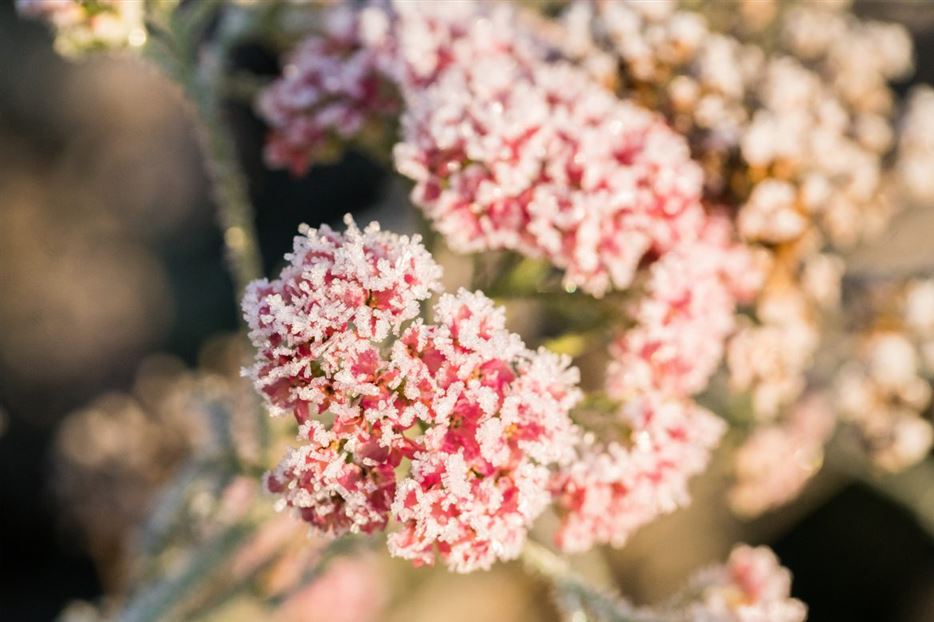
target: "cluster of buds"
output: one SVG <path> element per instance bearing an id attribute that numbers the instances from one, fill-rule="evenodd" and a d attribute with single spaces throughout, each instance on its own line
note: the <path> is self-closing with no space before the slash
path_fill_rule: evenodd
<path id="1" fill-rule="evenodd" d="M 300 425 L 300 442 L 268 477 L 268 487 L 310 524 L 329 534 L 382 531 L 391 518 L 401 527 L 389 536 L 390 552 L 420 564 L 433 562 L 435 551 L 455 571 L 466 572 L 518 556 L 531 523 L 551 501 L 549 484 L 553 468 L 572 459 L 578 432 L 567 413 L 579 398 L 577 372 L 566 359 L 542 350 L 533 352 L 504 327 L 504 312 L 480 293 L 443 294 L 433 308 L 433 323 L 419 320 L 420 304 L 439 288 L 440 270 L 418 240 L 382 232 L 375 224 L 360 232 L 348 217 L 346 233 L 305 228 L 278 280 L 254 282 L 244 301 L 244 310 L 258 354 L 251 376 L 274 412 L 292 414 Z"/>
<path id="2" fill-rule="evenodd" d="M 791 573 L 781 565 L 773 552 L 766 546 L 753 547 L 741 544 L 734 547 L 725 563 L 711 566 L 696 572 L 682 589 L 677 592 L 662 605 L 636 607 L 625 601 L 618 606 L 618 618 L 638 622 L 654 622 L 663 620 L 667 622 L 804 622 L 807 618 L 807 607 L 799 600 L 791 597 Z"/>
<path id="3" fill-rule="evenodd" d="M 61 53 L 70 55 L 93 50 L 132 47 L 139 47 L 145 44 L 147 35 L 144 25 L 144 0 L 131 1 L 111 0 L 16 0 L 16 8 L 21 15 L 47 22 L 55 31 L 55 46 Z"/>
<path id="4" fill-rule="evenodd" d="M 888 289 L 884 300 L 876 301 L 871 313 L 872 325 L 856 336 L 855 358 L 841 369 L 837 377 L 837 400 L 840 418 L 855 427 L 860 433 L 869 456 L 876 465 L 885 470 L 897 471 L 912 465 L 927 455 L 934 441 L 934 431 L 928 412 L 931 402 L 931 380 L 934 368 L 934 280 L 917 280 L 895 285 L 895 291 Z"/>
<path id="5" fill-rule="evenodd" d="M 696 622 L 700 621 L 747 622 L 758 620 L 772 622 L 803 622 L 807 616 L 807 609 L 802 602 L 791 597 L 791 573 L 781 566 L 773 552 L 765 547 L 751 547 L 739 544 L 731 553 L 726 564 L 701 571 L 689 583 L 686 592 L 695 596 L 681 611 L 681 616 L 674 619 Z"/>
<path id="6" fill-rule="evenodd" d="M 355 132 L 368 116 L 385 122 L 370 82 L 390 81 L 405 100 L 401 139 L 393 151 L 397 170 L 415 181 L 412 197 L 454 249 L 463 252 L 506 249 L 549 260 L 565 272 L 566 285 L 600 296 L 608 289 L 628 287 L 644 254 L 665 251 L 683 237 L 691 237 L 703 219 L 700 169 L 691 161 L 687 144 L 653 113 L 621 101 L 569 63 L 548 61 L 543 47 L 521 25 L 511 6 L 463 3 L 448 11 L 401 3 L 393 10 L 368 6 L 340 23 L 357 27 L 356 35 L 341 39 L 356 42 L 354 55 L 366 69 L 342 71 L 326 94 L 318 84 L 317 69 L 336 60 L 318 51 L 326 44 L 315 35 L 291 57 L 285 76 L 260 95 L 260 110 L 274 129 L 267 153 L 270 164 L 306 168 L 321 135 L 334 132 L 333 119 L 354 119 L 338 133 Z"/>
<path id="7" fill-rule="evenodd" d="M 847 246 L 883 226 L 890 210 L 883 191 L 883 159 L 893 146 L 892 95 L 886 83 L 911 69 L 911 42 L 901 26 L 861 21 L 825 2 L 767 11 L 760 15 L 780 33 L 778 50 L 768 54 L 758 37 L 764 23 L 734 25 L 735 31 L 720 31 L 700 13 L 676 7 L 675 3 L 599 2 L 574 4 L 567 10 L 562 48 L 570 58 L 608 58 L 587 64 L 625 95 L 660 110 L 690 141 L 693 155 L 705 167 L 706 197 L 735 211 L 738 231 L 747 242 L 764 246 L 773 256 L 771 272 L 756 307 L 756 321 L 737 335 L 729 356 L 734 388 L 752 392 L 756 418 L 770 421 L 796 400 L 805 387 L 804 375 L 816 349 L 820 311 L 833 303 L 842 273 L 841 261 L 825 254 L 827 248 Z M 855 40 L 860 49 L 875 50 L 869 63 L 856 62 L 851 46 Z M 776 307 L 794 310 L 791 314 L 774 312 Z"/>

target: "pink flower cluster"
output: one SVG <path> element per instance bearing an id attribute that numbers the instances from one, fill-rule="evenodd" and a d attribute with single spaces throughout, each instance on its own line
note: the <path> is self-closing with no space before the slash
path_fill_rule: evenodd
<path id="1" fill-rule="evenodd" d="M 505 249 L 545 259 L 565 271 L 565 285 L 600 297 L 611 288 L 644 287 L 644 295 L 627 310 L 634 325 L 615 340 L 607 382 L 608 395 L 622 404 L 618 423 L 625 428 L 624 440 L 606 445 L 589 438 L 578 447 L 578 460 L 552 479 L 546 466 L 566 463 L 573 439 L 539 441 L 542 448 L 566 447 L 565 451 L 542 457 L 521 446 L 493 449 L 480 440 L 486 429 L 470 429 L 471 440 L 448 445 L 451 431 L 435 414 L 447 389 L 445 368 L 432 369 L 438 335 L 454 329 L 460 320 L 443 305 L 473 308 L 467 318 L 489 316 L 490 303 L 467 293 L 443 298 L 436 325 L 411 324 L 386 354 L 367 337 L 352 347 L 325 348 L 345 365 L 366 352 L 366 361 L 347 374 L 319 366 L 307 384 L 294 382 L 295 365 L 308 365 L 292 356 L 272 368 L 286 380 L 266 393 L 284 391 L 306 400 L 328 387 L 341 396 L 352 395 L 355 423 L 345 431 L 340 416 L 331 427 L 312 421 L 303 428 L 307 443 L 283 474 L 293 493 L 290 502 L 324 525 L 349 512 L 346 524 L 361 529 L 382 529 L 391 514 L 404 528 L 389 540 L 395 554 L 427 562 L 436 547 L 453 568 L 485 566 L 483 559 L 515 557 L 529 520 L 548 502 L 545 486 L 558 496 L 565 516 L 559 539 L 565 548 L 578 551 L 598 542 L 622 543 L 633 529 L 688 502 L 687 480 L 703 469 L 724 428 L 722 421 L 690 400 L 708 384 L 723 355 L 724 341 L 733 331 L 736 300 L 752 297 L 762 276 L 753 255 L 733 242 L 729 220 L 707 214 L 701 202 L 702 175 L 684 140 L 653 113 L 615 97 L 578 67 L 550 59 L 511 6 L 468 2 L 444 4 L 398 2 L 389 7 L 370 5 L 356 12 L 340 9 L 354 35 L 345 37 L 368 59 L 367 71 L 347 72 L 337 63 L 335 83 L 369 74 L 394 84 L 404 104 L 401 141 L 393 149 L 397 170 L 415 182 L 411 197 L 455 250 L 466 252 Z M 561 378 L 554 404 L 573 403 L 575 395 L 559 361 L 531 364 L 523 346 L 502 344 L 488 354 L 511 370 L 509 386 L 530 398 L 518 370 L 534 379 L 539 394 L 549 394 L 547 378 Z M 536 417 L 552 423 L 535 431 L 552 440 L 550 429 L 573 429 L 558 406 L 548 405 Z M 362 471 L 351 458 L 334 465 L 327 459 L 351 432 L 356 435 L 348 453 L 374 462 Z M 346 480 L 360 496 L 340 495 L 333 509 L 322 497 Z M 292 485 L 299 476 L 310 482 L 307 464 L 317 464 L 316 487 Z M 394 476 L 401 457 L 413 460 L 410 474 L 400 481 Z M 492 397 L 472 396 L 469 403 L 505 404 L 506 393 Z M 488 476 L 504 464 L 520 479 Z M 497 409 L 499 432 L 482 439 L 499 438 L 509 417 Z M 374 387 L 362 393 L 351 382 L 363 375 Z M 297 132 L 288 130 L 300 150 L 310 143 Z M 403 433 L 417 423 L 425 431 L 420 437 Z M 486 369 L 483 362 L 461 363 L 459 368 Z M 432 397 L 415 394 L 421 385 L 431 387 Z M 362 117 L 374 112 L 369 103 L 359 108 Z M 497 551 L 481 551 L 483 538 Z M 477 451 L 458 450 L 477 442 Z"/>
<path id="2" fill-rule="evenodd" d="M 258 354 L 251 375 L 275 413 L 292 413 L 300 424 L 301 446 L 292 450 L 268 479 L 268 487 L 317 529 L 334 534 L 382 530 L 392 518 L 402 527 L 388 539 L 391 553 L 421 563 L 432 563 L 436 550 L 451 570 L 466 572 L 517 556 L 530 524 L 550 501 L 551 468 L 571 460 L 578 433 L 567 413 L 579 398 L 577 370 L 568 366 L 568 360 L 542 350 L 529 351 L 518 336 L 504 329 L 504 313 L 480 293 L 443 294 L 434 308 L 434 323 L 418 320 L 419 304 L 437 290 L 440 271 L 418 240 L 381 232 L 375 224 L 360 232 L 349 219 L 346 234 L 306 228 L 279 279 L 253 283 L 243 305 Z M 411 462 L 406 473 L 403 458 Z"/>
<path id="3" fill-rule="evenodd" d="M 619 100 L 577 68 L 563 62 L 547 62 L 527 51 L 535 46 L 515 46 L 492 51 L 480 44 L 473 57 L 447 67 L 430 86 L 409 95 L 403 121 L 403 138 L 393 151 L 398 171 L 416 181 L 412 196 L 453 248 L 464 253 L 503 248 L 546 259 L 566 271 L 565 282 L 599 296 L 612 287 L 628 287 L 641 258 L 649 251 L 665 252 L 704 218 L 699 199 L 702 182 L 701 171 L 690 159 L 687 143 L 651 112 Z M 521 41 L 525 34 L 514 25 L 513 40 Z"/>
<path id="4" fill-rule="evenodd" d="M 456 250 L 470 252 L 503 248 L 546 259 L 566 270 L 565 283 L 601 296 L 607 289 L 628 287 L 644 254 L 667 250 L 704 216 L 699 200 L 701 172 L 690 160 L 687 145 L 654 114 L 618 99 L 571 66 L 562 64 L 525 65 L 505 55 L 450 69 L 420 98 L 410 105 L 403 119 L 404 140 L 395 149 L 396 168 L 416 182 L 412 197 Z"/>
<path id="5" fill-rule="evenodd" d="M 336 4 L 319 10 L 322 26 L 319 31 L 307 37 L 284 59 L 283 75 L 260 93 L 256 103 L 259 114 L 270 127 L 265 153 L 266 163 L 273 167 L 287 167 L 296 175 L 304 172 L 313 164 L 339 152 L 344 144 L 361 138 L 368 131 L 388 140 L 402 110 L 404 95 L 416 93 L 432 82 L 445 67 L 473 60 L 483 46 L 490 51 L 514 47 L 510 41 L 512 31 L 505 26 L 510 12 L 506 7 L 491 8 L 483 14 L 490 19 L 478 20 L 481 8 L 470 1 L 449 3 L 370 2 L 356 8 L 346 4 Z M 474 34 L 465 45 L 467 32 Z"/>
<path id="6" fill-rule="evenodd" d="M 751 297 L 759 285 L 761 270 L 756 269 L 754 256 L 731 241 L 728 222 L 712 216 L 695 240 L 684 240 L 649 266 L 644 293 L 630 309 L 635 326 L 623 332 L 611 346 L 611 360 L 607 375 L 607 395 L 623 403 L 619 417 L 628 432 L 627 443 L 593 444 L 583 447 L 581 459 L 563 472 L 557 481 L 564 518 L 558 537 L 560 547 L 577 552 L 604 541 L 619 546 L 637 528 L 688 503 L 687 482 L 704 469 L 726 426 L 723 421 L 691 400 L 690 396 L 703 390 L 722 359 L 725 340 L 733 330 L 736 300 Z"/>
<path id="7" fill-rule="evenodd" d="M 735 310 L 737 301 L 749 301 L 761 285 L 763 272 L 755 254 L 730 239 L 731 230 L 727 220 L 713 216 L 696 239 L 682 242 L 649 267 L 644 294 L 632 307 L 630 314 L 636 326 L 621 333 L 610 349 L 611 357 L 607 378 L 607 391 L 620 399 L 653 391 L 685 398 L 703 391 L 723 358 L 725 341 L 735 330 Z"/>
<path id="8" fill-rule="evenodd" d="M 694 579 L 688 589 L 689 594 L 698 592 L 702 595 L 690 604 L 685 612 L 685 619 L 694 622 L 708 621 L 725 622 L 804 622 L 807 616 L 807 608 L 802 602 L 791 597 L 791 573 L 781 566 L 774 553 L 766 547 L 752 547 L 741 545 L 733 549 L 726 564 L 702 571 Z"/>
<path id="9" fill-rule="evenodd" d="M 603 446 L 593 443 L 583 446 L 580 458 L 563 471 L 554 481 L 559 495 L 558 502 L 564 514 L 556 543 L 567 552 L 580 552 L 602 542 L 621 547 L 633 531 L 662 515 L 685 505 L 688 500 L 687 481 L 706 467 L 709 451 L 719 440 L 725 428 L 723 421 L 690 401 L 663 398 L 656 394 L 649 394 L 628 404 L 619 413 L 621 422 L 630 430 L 628 444 L 613 443 Z"/>
<path id="10" fill-rule="evenodd" d="M 270 167 L 288 167 L 295 175 L 302 173 L 315 161 L 322 159 L 359 135 L 370 125 L 391 124 L 393 117 L 398 115 L 401 103 L 398 94 L 385 73 L 385 63 L 379 46 L 370 44 L 379 39 L 381 29 L 378 21 L 364 19 L 372 13 L 357 11 L 346 5 L 337 5 L 324 11 L 321 31 L 308 37 L 290 53 L 285 62 L 283 75 L 260 93 L 256 108 L 270 128 L 265 150 L 265 158 Z"/>
<path id="11" fill-rule="evenodd" d="M 355 12 L 345 7 L 333 10 L 326 36 L 312 36 L 293 54 L 283 77 L 261 95 L 259 108 L 274 130 L 266 151 L 270 164 L 304 170 L 324 136 L 337 135 L 348 140 L 369 118 L 385 125 L 401 98 L 404 102 L 401 140 L 393 150 L 397 170 L 415 182 L 412 197 L 454 249 L 463 253 L 505 248 L 548 260 L 566 271 L 566 284 L 601 296 L 607 289 L 627 287 L 645 253 L 661 253 L 697 229 L 703 219 L 701 169 L 691 161 L 688 144 L 654 113 L 618 99 L 575 66 L 546 60 L 546 53 L 509 5 L 489 3 L 399 3 L 390 10 L 373 5 Z"/>

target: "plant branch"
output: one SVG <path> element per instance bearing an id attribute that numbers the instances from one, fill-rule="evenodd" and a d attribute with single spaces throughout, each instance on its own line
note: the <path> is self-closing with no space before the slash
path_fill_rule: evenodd
<path id="1" fill-rule="evenodd" d="M 521 557 L 526 568 L 531 572 L 542 575 L 550 581 L 556 591 L 557 604 L 562 608 L 571 620 L 588 620 L 587 611 L 591 612 L 596 620 L 603 622 L 664 622 L 663 619 L 636 611 L 624 600 L 615 595 L 609 594 L 593 586 L 583 577 L 574 571 L 566 560 L 540 544 L 529 540 L 524 546 Z"/>

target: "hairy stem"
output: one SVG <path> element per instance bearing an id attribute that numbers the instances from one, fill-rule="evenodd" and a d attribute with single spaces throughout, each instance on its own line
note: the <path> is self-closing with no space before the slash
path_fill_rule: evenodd
<path id="1" fill-rule="evenodd" d="M 226 58 L 234 41 L 225 28 L 226 6 L 215 0 L 206 0 L 189 6 L 176 9 L 167 18 L 149 24 L 151 35 L 144 55 L 181 87 L 189 104 L 194 130 L 203 154 L 211 190 L 224 240 L 226 260 L 239 298 L 249 282 L 262 276 L 262 267 L 254 221 L 254 211 L 250 200 L 246 178 L 242 172 L 235 142 L 225 121 L 223 111 L 226 74 Z M 208 25 L 216 15 L 219 21 L 216 30 L 221 34 L 210 41 L 203 41 Z"/>
<path id="2" fill-rule="evenodd" d="M 223 59 L 209 56 L 203 64 L 204 72 L 193 86 L 201 121 L 195 128 L 205 157 L 207 170 L 223 236 L 227 261 L 239 299 L 249 282 L 261 277 L 262 268 L 253 215 L 245 178 L 241 171 L 234 141 L 224 121 L 219 99 L 220 83 L 222 76 Z"/>
<path id="3" fill-rule="evenodd" d="M 635 611 L 627 602 L 592 585 L 583 577 L 573 570 L 568 561 L 540 544 L 529 540 L 523 548 L 521 559 L 527 569 L 548 579 L 554 587 L 556 602 L 568 619 L 574 622 L 592 620 L 604 622 L 664 622 L 662 618 L 651 616 Z"/>
<path id="4" fill-rule="evenodd" d="M 264 275 L 251 202 L 246 178 L 242 171 L 236 145 L 223 114 L 227 55 L 235 41 L 227 32 L 225 18 L 229 16 L 223 4 L 214 0 L 205 0 L 184 11 L 178 8 L 170 19 L 167 28 L 160 29 L 148 56 L 181 87 L 193 109 L 191 116 L 197 138 L 202 151 L 224 244 L 226 262 L 234 285 L 236 301 L 240 300 L 248 284 Z M 256 402 L 256 422 L 260 451 L 259 462 L 266 465 L 270 436 L 268 417 L 264 409 Z M 205 45 L 201 41 L 208 23 L 215 15 L 219 15 L 217 31 L 221 34 Z"/>

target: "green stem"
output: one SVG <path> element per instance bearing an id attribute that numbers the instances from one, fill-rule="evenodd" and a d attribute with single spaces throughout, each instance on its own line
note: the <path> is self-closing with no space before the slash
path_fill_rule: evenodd
<path id="1" fill-rule="evenodd" d="M 169 486 L 162 490 L 154 510 L 145 524 L 139 542 L 140 552 L 143 558 L 151 563 L 165 547 L 171 533 L 175 528 L 187 501 L 189 489 L 204 473 L 205 465 L 195 461 L 191 461 L 176 474 Z M 144 572 L 144 576 L 150 573 Z"/>
<path id="2" fill-rule="evenodd" d="M 262 276 L 262 269 L 252 208 L 245 178 L 241 171 L 234 141 L 223 119 L 222 106 L 219 95 L 224 58 L 210 58 L 203 66 L 203 75 L 194 77 L 189 83 L 188 89 L 197 105 L 201 122 L 196 125 L 196 131 L 205 157 L 207 170 L 223 236 L 227 260 L 233 278 L 238 299 L 250 282 Z"/>
<path id="3" fill-rule="evenodd" d="M 662 618 L 633 611 L 631 606 L 625 601 L 613 595 L 608 594 L 589 584 L 586 579 L 574 571 L 566 559 L 559 556 L 540 544 L 529 540 L 523 548 L 521 559 L 528 570 L 544 576 L 550 581 L 556 590 L 558 603 L 571 608 L 568 617 L 573 620 L 588 620 L 587 611 L 591 612 L 597 620 L 608 622 L 663 622 Z"/>
<path id="4" fill-rule="evenodd" d="M 151 37 L 144 54 L 182 88 L 193 109 L 192 119 L 196 136 L 204 156 L 211 190 L 224 240 L 226 258 L 235 286 L 238 299 L 249 282 L 262 276 L 262 267 L 254 221 L 254 214 L 245 177 L 241 168 L 236 146 L 225 120 L 223 110 L 226 75 L 226 58 L 233 41 L 223 36 L 207 44 L 200 41 L 213 15 L 220 15 L 219 31 L 224 33 L 225 5 L 214 0 L 204 0 L 190 6 L 177 9 L 167 19 L 149 24 Z"/>
<path id="5" fill-rule="evenodd" d="M 224 241 L 226 258 L 233 280 L 238 304 L 249 283 L 263 276 L 262 263 L 255 223 L 253 207 L 249 195 L 246 178 L 242 171 L 235 142 L 223 116 L 223 90 L 226 58 L 231 42 L 223 37 L 215 49 L 205 54 L 200 75 L 195 72 L 189 88 L 197 103 L 202 123 L 196 125 L 201 145 L 206 158 L 206 167 L 210 179 Z M 271 435 L 268 415 L 258 402 L 255 406 L 257 433 L 259 437 L 260 464 L 267 464 Z M 246 352 L 252 351 L 248 343 Z"/>

